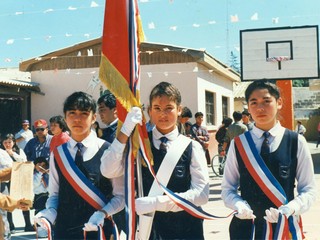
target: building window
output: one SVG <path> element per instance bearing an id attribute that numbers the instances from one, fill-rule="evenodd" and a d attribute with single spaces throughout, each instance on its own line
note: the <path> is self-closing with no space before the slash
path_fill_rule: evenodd
<path id="1" fill-rule="evenodd" d="M 214 125 L 214 111 L 215 113 L 214 104 L 214 93 L 206 91 L 205 93 L 206 111 L 206 125 Z"/>
<path id="2" fill-rule="evenodd" d="M 222 96 L 222 112 L 223 118 L 229 117 L 228 111 L 229 107 L 228 101 L 228 97 L 226 97 Z"/>

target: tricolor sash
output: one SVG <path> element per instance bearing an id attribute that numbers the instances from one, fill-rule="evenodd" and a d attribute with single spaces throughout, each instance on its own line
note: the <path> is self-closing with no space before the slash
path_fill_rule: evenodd
<path id="1" fill-rule="evenodd" d="M 234 142 L 245 165 L 253 179 L 270 200 L 278 207 L 288 203 L 288 200 L 285 191 L 266 165 L 264 161 L 258 152 L 256 148 L 250 132 L 249 131 L 239 136 L 234 138 Z M 271 224 L 266 223 L 265 234 L 265 239 L 303 239 L 302 230 L 299 225 L 300 217 L 298 216 L 291 216 L 287 219 L 285 215 L 279 214 L 279 218 L 276 229 L 276 230 L 273 234 Z M 290 238 L 287 236 L 290 235 Z"/>
<path id="2" fill-rule="evenodd" d="M 54 149 L 53 154 L 54 152 L 54 157 L 63 175 L 76 192 L 88 203 L 97 210 L 101 209 L 109 202 L 105 196 L 83 173 L 76 165 L 73 158 L 70 153 L 67 147 L 67 143 L 64 144 Z M 102 227 L 98 235 L 99 240 L 103 234 Z M 116 228 L 116 226 L 111 218 L 114 228 Z M 118 236 L 116 234 L 115 239 L 118 239 Z M 115 229 L 112 231 L 117 232 Z"/>

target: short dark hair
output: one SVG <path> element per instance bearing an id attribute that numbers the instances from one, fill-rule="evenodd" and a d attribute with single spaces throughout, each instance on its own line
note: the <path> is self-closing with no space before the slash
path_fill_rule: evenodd
<path id="1" fill-rule="evenodd" d="M 181 115 L 180 115 L 183 119 L 185 117 L 192 118 L 192 114 L 191 110 L 187 107 L 183 107 L 182 110 Z"/>
<path id="2" fill-rule="evenodd" d="M 169 98 L 170 101 L 174 101 L 178 107 L 181 103 L 181 95 L 179 90 L 175 86 L 170 83 L 166 82 L 161 82 L 155 86 L 151 91 L 149 98 L 149 102 L 150 106 L 152 106 L 152 102 L 154 98 L 159 97 L 165 96 Z"/>
<path id="3" fill-rule="evenodd" d="M 228 127 L 233 121 L 231 118 L 227 117 L 225 117 L 222 122 L 222 125 L 223 123 L 225 127 Z"/>
<path id="4" fill-rule="evenodd" d="M 270 82 L 263 80 L 255 80 L 248 86 L 245 92 L 245 97 L 247 104 L 252 93 L 254 91 L 258 89 L 267 89 L 271 96 L 273 96 L 277 99 L 281 98 L 280 97 L 280 92 L 278 87 L 274 84 Z"/>
<path id="5" fill-rule="evenodd" d="M 65 113 L 70 110 L 90 111 L 92 111 L 94 115 L 96 112 L 97 106 L 96 102 L 91 95 L 88 94 L 80 91 L 79 92 L 75 92 L 69 96 L 67 98 L 64 103 L 64 107 L 63 109 L 64 113 Z"/>
<path id="6" fill-rule="evenodd" d="M 239 111 L 234 111 L 233 114 L 233 119 L 236 121 L 240 121 L 242 118 L 242 113 Z"/>
<path id="7" fill-rule="evenodd" d="M 66 132 L 68 129 L 67 125 L 64 119 L 61 115 L 56 115 L 58 116 L 54 116 L 49 119 L 49 122 L 52 123 L 57 123 L 62 130 L 62 132 Z"/>
<path id="8" fill-rule="evenodd" d="M 248 110 L 244 110 L 243 112 L 242 110 L 242 115 L 250 116 L 250 112 L 249 114 Z"/>
<path id="9" fill-rule="evenodd" d="M 199 112 L 195 113 L 195 118 L 199 117 L 199 116 L 203 117 L 203 113 L 202 112 Z"/>
<path id="10" fill-rule="evenodd" d="M 40 157 L 42 156 L 38 157 L 34 160 L 33 164 L 34 163 L 35 166 L 36 164 L 44 162 L 45 163 L 47 168 L 49 167 L 49 164 L 46 158 L 44 157 Z"/>
<path id="11" fill-rule="evenodd" d="M 116 99 L 114 95 L 108 90 L 105 90 L 103 95 L 99 97 L 98 102 L 98 104 L 104 103 L 106 107 L 109 107 L 107 108 L 112 109 L 116 107 Z"/>

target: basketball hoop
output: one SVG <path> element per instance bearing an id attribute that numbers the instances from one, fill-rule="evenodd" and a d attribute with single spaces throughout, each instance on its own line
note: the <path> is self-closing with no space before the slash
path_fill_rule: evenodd
<path id="1" fill-rule="evenodd" d="M 269 57 L 265 60 L 267 60 L 267 62 L 273 62 L 286 61 L 290 60 L 290 57 L 288 56 L 278 56 L 274 57 Z"/>
<path id="2" fill-rule="evenodd" d="M 273 57 L 269 57 L 265 60 L 268 62 L 278 62 L 278 70 L 281 70 L 281 62 L 283 61 L 287 61 L 292 59 L 288 56 L 275 56 Z"/>

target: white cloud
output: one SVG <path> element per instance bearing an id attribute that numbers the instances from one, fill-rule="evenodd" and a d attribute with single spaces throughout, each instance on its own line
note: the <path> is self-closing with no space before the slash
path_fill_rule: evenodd
<path id="1" fill-rule="evenodd" d="M 94 1 L 92 1 L 90 5 L 91 9 L 92 8 L 100 6 Z"/>
<path id="2" fill-rule="evenodd" d="M 253 21 L 257 21 L 258 19 L 258 13 L 254 13 L 251 17 L 252 22 Z"/>
<path id="3" fill-rule="evenodd" d="M 149 24 L 148 22 L 148 28 L 151 29 L 155 29 L 155 25 L 154 22 L 150 22 Z"/>
<path id="4" fill-rule="evenodd" d="M 6 44 L 10 45 L 14 43 L 14 39 L 8 39 L 6 43 Z"/>

